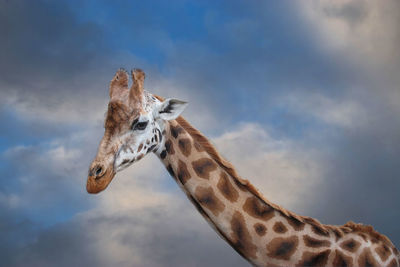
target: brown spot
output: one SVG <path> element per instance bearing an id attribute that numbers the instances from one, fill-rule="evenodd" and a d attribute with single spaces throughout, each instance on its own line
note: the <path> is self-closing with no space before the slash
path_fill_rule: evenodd
<path id="1" fill-rule="evenodd" d="M 375 244 L 379 242 L 379 240 L 378 239 L 373 237 L 372 239 L 371 237 L 371 242 Z M 365 239 L 364 238 L 364 240 L 365 240 Z"/>
<path id="2" fill-rule="evenodd" d="M 359 255 L 358 261 L 358 265 L 361 266 L 366 266 L 364 267 L 371 266 L 378 266 L 378 264 L 375 260 L 371 253 L 370 249 L 369 248 L 365 248 L 360 256 Z"/>
<path id="3" fill-rule="evenodd" d="M 167 170 L 171 176 L 175 179 L 176 179 L 172 166 L 170 164 L 167 166 Z"/>
<path id="4" fill-rule="evenodd" d="M 210 159 L 206 158 L 202 158 L 198 160 L 192 162 L 192 166 L 197 175 L 201 178 L 208 179 L 209 179 L 210 175 L 210 172 L 215 170 L 217 167 L 217 165 Z"/>
<path id="5" fill-rule="evenodd" d="M 297 236 L 291 236 L 287 238 L 276 238 L 267 244 L 267 254 L 269 257 L 278 259 L 283 260 L 290 260 L 290 257 L 293 255 L 297 248 L 298 244 L 299 241 Z"/>
<path id="6" fill-rule="evenodd" d="M 143 146 L 143 144 L 140 144 L 137 151 L 138 153 L 142 150 Z"/>
<path id="7" fill-rule="evenodd" d="M 147 139 L 146 144 L 149 145 L 150 143 L 149 139 L 148 141 Z"/>
<path id="8" fill-rule="evenodd" d="M 192 195 L 188 194 L 187 195 L 187 196 L 189 199 L 194 205 L 201 215 L 209 222 L 211 222 L 211 218 L 209 216 L 204 210 L 202 207 Z M 232 241 L 232 240 L 228 238 L 225 232 L 223 232 L 216 224 L 215 228 L 222 238 L 228 242 L 242 257 L 246 258 L 246 255 L 243 255 L 243 253 L 237 249 L 235 245 Z"/>
<path id="9" fill-rule="evenodd" d="M 136 159 L 136 161 L 137 161 L 143 158 L 144 156 L 144 154 L 139 155 Z"/>
<path id="10" fill-rule="evenodd" d="M 185 163 L 181 160 L 179 160 L 178 165 L 177 173 L 177 177 L 181 182 L 184 185 L 191 177 L 191 176 L 189 172 Z"/>
<path id="11" fill-rule="evenodd" d="M 165 148 L 168 154 L 174 155 L 173 154 L 175 153 L 172 142 L 170 141 L 172 140 L 167 140 L 165 143 Z"/>
<path id="12" fill-rule="evenodd" d="M 236 185 L 241 191 L 245 192 L 249 192 L 249 191 L 246 185 L 242 184 L 236 177 L 233 177 L 233 180 Z M 229 171 L 228 172 L 229 174 Z"/>
<path id="13" fill-rule="evenodd" d="M 365 242 L 368 242 L 368 238 L 366 234 L 362 233 L 358 233 L 359 236 L 362 237 Z M 374 238 L 376 240 L 373 240 L 373 243 L 377 243 L 378 241 L 378 240 Z"/>
<path id="14" fill-rule="evenodd" d="M 286 217 L 286 219 L 291 226 L 292 226 L 295 231 L 300 231 L 304 229 L 305 223 L 304 223 L 293 217 Z"/>
<path id="15" fill-rule="evenodd" d="M 255 225 L 254 223 L 254 228 L 256 232 L 259 236 L 262 236 L 266 234 L 267 230 L 267 229 L 264 225 L 260 223 L 256 223 Z"/>
<path id="16" fill-rule="evenodd" d="M 160 154 L 161 159 L 165 159 L 166 155 L 167 155 L 167 151 L 164 149 Z"/>
<path id="17" fill-rule="evenodd" d="M 312 230 L 315 234 L 327 237 L 329 236 L 329 232 L 328 232 L 325 230 L 320 226 L 316 225 L 312 225 L 311 228 Z"/>
<path id="18" fill-rule="evenodd" d="M 387 259 L 391 254 L 391 252 L 389 248 L 384 244 L 381 245 L 375 248 L 376 253 L 378 254 L 383 262 L 387 260 Z"/>
<path id="19" fill-rule="evenodd" d="M 216 216 L 225 209 L 225 205 L 216 197 L 212 188 L 210 187 L 203 187 L 199 186 L 196 190 L 194 195 L 197 200 L 200 204 L 208 209 Z"/>
<path id="20" fill-rule="evenodd" d="M 310 217 L 304 217 L 304 221 L 311 225 L 311 228 L 314 233 L 318 235 L 329 237 L 329 233 L 323 226 L 322 224 L 315 219 Z"/>
<path id="21" fill-rule="evenodd" d="M 201 152 L 205 151 L 204 147 L 198 142 L 196 141 L 194 141 L 194 145 L 195 149 L 199 152 Z"/>
<path id="22" fill-rule="evenodd" d="M 389 267 L 398 267 L 399 265 L 397 263 L 395 258 L 393 258 L 392 261 L 391 260 L 388 266 Z"/>
<path id="23" fill-rule="evenodd" d="M 308 235 L 306 235 L 302 237 L 306 246 L 315 248 L 324 247 L 329 247 L 331 245 L 330 241 L 326 240 L 322 240 L 316 239 Z"/>
<path id="24" fill-rule="evenodd" d="M 234 247 L 244 255 L 245 255 L 250 258 L 256 258 L 256 254 L 257 248 L 252 242 L 250 234 L 246 226 L 245 221 L 243 216 L 240 212 L 236 211 L 232 216 L 231 225 L 232 232 L 231 237 L 231 242 Z"/>
<path id="25" fill-rule="evenodd" d="M 206 219 L 211 220 L 207 214 L 204 210 L 196 200 L 194 197 L 189 194 L 187 194 L 187 195 L 189 199 L 194 205 L 198 211 L 199 211 L 201 215 L 205 217 Z"/>
<path id="26" fill-rule="evenodd" d="M 328 260 L 329 255 L 331 251 L 331 250 L 327 249 L 329 250 L 325 250 L 319 253 L 308 252 L 304 252 L 301 260 L 296 266 L 305 266 L 309 267 L 314 266 L 325 266 Z"/>
<path id="27" fill-rule="evenodd" d="M 238 199 L 239 195 L 238 191 L 235 189 L 229 180 L 227 175 L 225 172 L 221 172 L 220 174 L 220 178 L 218 183 L 217 186 L 220 191 L 224 196 L 226 199 L 232 202 L 234 202 Z"/>
<path id="28" fill-rule="evenodd" d="M 178 141 L 178 143 L 179 147 L 184 156 L 188 157 L 190 155 L 191 151 L 191 143 L 190 139 L 186 138 L 183 138 Z"/>
<path id="29" fill-rule="evenodd" d="M 357 241 L 353 239 L 351 239 L 349 240 L 343 241 L 340 245 L 340 247 L 348 251 L 352 252 L 356 252 L 360 246 L 361 244 Z"/>
<path id="30" fill-rule="evenodd" d="M 171 135 L 175 138 L 177 138 L 180 133 L 184 132 L 184 130 L 180 125 L 174 126 L 171 124 L 170 127 Z"/>
<path id="31" fill-rule="evenodd" d="M 282 234 L 288 231 L 287 227 L 281 222 L 276 222 L 273 227 L 273 229 L 276 233 L 280 233 Z"/>
<path id="32" fill-rule="evenodd" d="M 336 240 L 337 241 L 341 238 L 342 238 L 344 234 L 343 233 L 339 228 L 333 228 L 333 233 L 335 234 Z"/>
<path id="33" fill-rule="evenodd" d="M 251 216 L 266 221 L 274 217 L 274 209 L 270 206 L 265 203 L 262 202 L 257 198 L 253 196 L 248 198 L 243 206 L 244 211 L 250 215 Z"/>
<path id="34" fill-rule="evenodd" d="M 332 264 L 333 266 L 344 267 L 349 267 L 353 266 L 353 261 L 352 257 L 348 256 L 347 256 L 338 250 L 335 250 L 335 254 L 336 254 Z"/>

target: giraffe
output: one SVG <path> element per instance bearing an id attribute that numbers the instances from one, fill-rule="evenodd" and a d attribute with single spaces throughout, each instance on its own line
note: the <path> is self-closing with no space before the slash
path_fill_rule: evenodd
<path id="1" fill-rule="evenodd" d="M 96 156 L 90 166 L 87 183 L 87 192 L 98 193 L 106 188 L 117 173 L 138 161 L 151 152 L 157 155 L 168 171 L 200 213 L 224 240 L 243 257 L 255 266 L 400 266 L 400 253 L 386 236 L 378 233 L 370 226 L 349 222 L 340 226 L 322 224 L 314 218 L 298 215 L 272 203 L 262 196 L 256 188 L 239 176 L 233 166 L 221 156 L 207 138 L 180 116 L 188 103 L 175 99 L 163 99 L 144 90 L 145 73 L 139 69 L 131 70 L 132 86 L 128 89 L 129 75 L 123 68 L 116 72 L 110 83 L 110 99 L 104 126 L 105 131 Z"/>

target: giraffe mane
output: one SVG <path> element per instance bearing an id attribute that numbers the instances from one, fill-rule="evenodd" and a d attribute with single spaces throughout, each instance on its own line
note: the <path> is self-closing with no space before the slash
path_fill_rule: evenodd
<path id="1" fill-rule="evenodd" d="M 300 216 L 276 204 L 271 202 L 261 194 L 257 188 L 255 187 L 246 179 L 241 178 L 236 171 L 233 165 L 228 161 L 224 159 L 210 142 L 202 133 L 195 128 L 182 117 L 180 115 L 176 120 L 193 138 L 197 142 L 201 145 L 210 156 L 236 181 L 238 185 L 245 188 L 261 201 L 270 206 L 274 209 L 286 216 L 291 217 L 299 221 L 306 223 L 306 222 L 321 228 L 325 232 L 327 231 L 322 224 L 318 221 L 312 218 Z"/>
<path id="2" fill-rule="evenodd" d="M 255 187 L 246 179 L 241 178 L 231 163 L 223 158 L 216 149 L 204 135 L 200 131 L 195 128 L 180 115 L 176 120 L 191 136 L 197 143 L 201 145 L 204 149 L 216 162 L 222 168 L 233 178 L 238 185 L 245 188 L 261 201 L 283 215 L 289 218 L 292 218 L 301 222 L 309 224 L 317 228 L 324 233 L 329 233 L 330 230 L 341 237 L 344 233 L 355 232 L 359 232 L 371 235 L 370 236 L 387 244 L 393 246 L 392 243 L 386 235 L 381 234 L 374 230 L 373 226 L 360 224 L 350 221 L 343 225 L 338 226 L 334 225 L 322 224 L 316 219 L 306 216 L 301 216 L 282 207 L 276 204 L 271 202 L 260 193 L 258 189 Z M 160 101 L 164 101 L 164 98 L 157 95 L 153 95 Z"/>
<path id="3" fill-rule="evenodd" d="M 353 221 L 350 221 L 348 222 L 341 227 L 344 228 L 350 228 L 352 232 L 359 232 L 369 234 L 371 237 L 381 241 L 385 243 L 393 246 L 393 245 L 389 238 L 385 235 L 378 232 L 370 225 L 366 225 L 358 223 L 354 223 Z"/>

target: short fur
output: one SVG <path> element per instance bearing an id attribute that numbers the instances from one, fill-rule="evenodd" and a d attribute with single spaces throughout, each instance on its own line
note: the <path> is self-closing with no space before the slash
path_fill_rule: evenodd
<path id="1" fill-rule="evenodd" d="M 190 124 L 181 116 L 176 119 L 176 120 L 205 150 L 225 171 L 246 188 L 258 198 L 267 205 L 269 205 L 277 211 L 284 215 L 298 220 L 304 223 L 308 223 L 314 226 L 318 227 L 318 229 L 325 233 L 329 233 L 330 230 L 340 231 L 340 230 L 346 233 L 355 232 L 361 232 L 370 235 L 370 237 L 375 238 L 391 246 L 393 246 L 392 242 L 388 238 L 388 237 L 375 231 L 372 226 L 369 225 L 357 224 L 351 221 L 342 226 L 329 225 L 321 224 L 318 220 L 308 217 L 298 215 L 269 201 L 247 180 L 240 177 L 231 163 L 221 157 L 217 150 L 215 148 L 204 135 Z M 161 97 L 156 95 L 154 96 L 161 101 L 165 100 Z"/>

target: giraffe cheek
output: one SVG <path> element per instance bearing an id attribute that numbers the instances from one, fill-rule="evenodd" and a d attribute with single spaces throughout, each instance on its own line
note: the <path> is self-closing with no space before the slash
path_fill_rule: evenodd
<path id="1" fill-rule="evenodd" d="M 121 150 L 116 157 L 114 164 L 114 169 L 118 172 L 126 168 L 136 161 L 135 154 L 129 151 L 125 150 Z"/>

